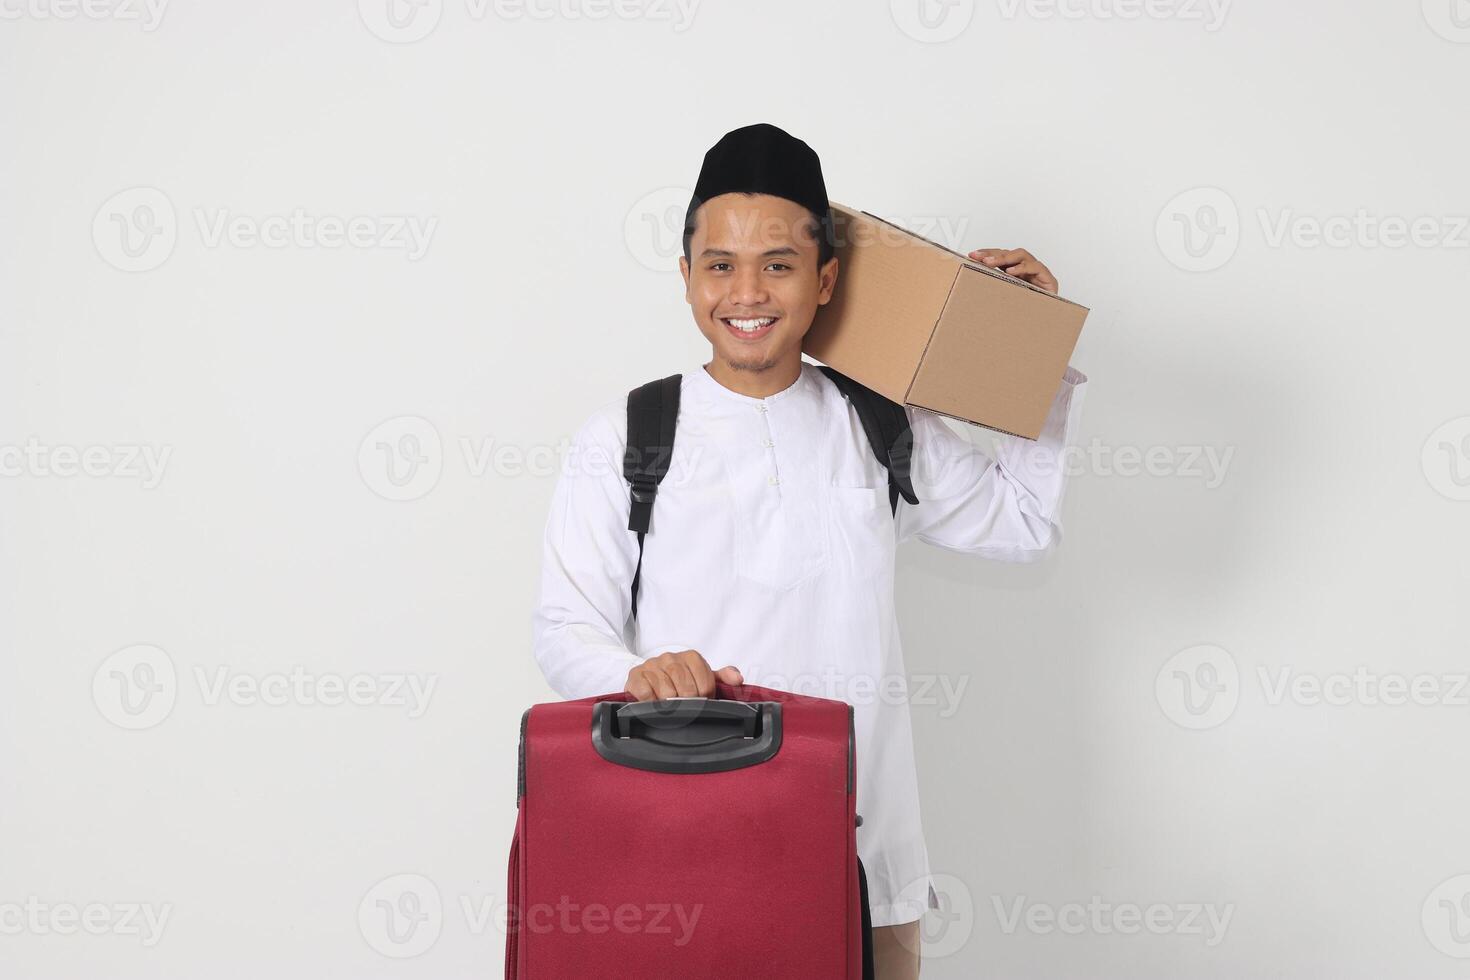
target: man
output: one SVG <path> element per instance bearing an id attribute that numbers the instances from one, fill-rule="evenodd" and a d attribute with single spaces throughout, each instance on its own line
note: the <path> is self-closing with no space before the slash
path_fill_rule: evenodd
<path id="1" fill-rule="evenodd" d="M 818 157 L 804 142 L 763 123 L 730 132 L 707 154 L 689 209 L 681 271 L 695 322 L 713 348 L 710 362 L 683 374 L 673 458 L 641 550 L 628 524 L 630 497 L 621 469 L 626 432 L 625 398 L 606 403 L 577 433 L 573 462 L 557 485 L 546 530 L 540 601 L 533 617 L 534 653 L 553 690 L 570 699 L 624 689 L 638 699 L 712 695 L 715 682 L 751 683 L 848 700 L 855 705 L 860 812 L 859 851 L 868 875 L 878 977 L 916 978 L 919 967 L 918 919 L 934 901 L 921 825 L 902 654 L 892 598 L 896 544 L 912 537 L 946 549 L 1007 561 L 1035 560 L 1057 541 L 1063 478 L 1059 455 L 1074 427 L 1085 377 L 1069 368 L 1037 442 L 1007 436 L 995 460 L 984 455 L 932 413 L 907 408 L 913 434 L 912 477 L 919 504 L 900 503 L 890 516 L 886 472 L 874 454 L 854 409 L 819 369 L 801 359 L 802 340 L 819 306 L 831 300 L 840 270 L 832 252 L 830 211 Z M 1047 268 L 1024 250 L 983 249 L 969 256 L 1055 293 L 1058 284 Z M 635 618 L 629 591 L 637 568 L 641 577 Z"/>

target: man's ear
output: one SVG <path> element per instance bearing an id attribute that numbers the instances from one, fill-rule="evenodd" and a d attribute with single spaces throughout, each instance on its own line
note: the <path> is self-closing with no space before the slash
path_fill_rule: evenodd
<path id="1" fill-rule="evenodd" d="M 687 258 L 681 255 L 679 261 L 679 268 L 685 284 L 685 296 L 686 302 L 690 302 L 690 264 Z"/>
<path id="2" fill-rule="evenodd" d="M 838 276 L 839 259 L 834 255 L 819 271 L 819 284 L 818 305 L 826 305 L 830 300 L 834 291 Z"/>

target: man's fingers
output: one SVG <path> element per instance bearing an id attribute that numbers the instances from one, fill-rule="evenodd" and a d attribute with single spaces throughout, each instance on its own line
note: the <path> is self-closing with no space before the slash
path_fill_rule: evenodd
<path id="1" fill-rule="evenodd" d="M 969 253 L 969 257 L 977 260 L 987 267 L 1001 270 L 1008 274 L 1024 280 L 1044 290 L 1054 293 L 1058 292 L 1059 284 L 1055 277 L 1045 265 L 1038 260 L 1026 249 L 1010 249 L 988 248 L 975 250 Z"/>
<path id="2" fill-rule="evenodd" d="M 683 659 L 673 662 L 668 668 L 668 674 L 674 684 L 677 697 L 696 697 L 706 693 L 701 688 L 699 678 L 687 659 Z M 703 670 L 708 673 L 707 665 Z"/>
<path id="3" fill-rule="evenodd" d="M 635 670 L 630 673 L 625 689 L 636 701 L 648 701 L 656 699 L 656 693 L 646 678 L 644 670 Z"/>
<path id="4" fill-rule="evenodd" d="M 1057 282 L 1047 267 L 1034 259 L 1027 259 L 1005 269 L 1006 272 L 1019 278 L 1025 279 L 1042 288 L 1055 287 Z"/>
<path id="5" fill-rule="evenodd" d="M 677 689 L 672 679 L 668 674 L 665 667 L 649 667 L 648 674 L 648 680 L 653 689 L 655 698 L 661 700 L 677 696 Z"/>
<path id="6" fill-rule="evenodd" d="M 716 677 L 721 681 L 729 685 L 740 685 L 744 683 L 743 676 L 739 670 L 733 666 L 727 666 L 716 671 Z"/>
<path id="7" fill-rule="evenodd" d="M 981 260 L 983 264 L 993 267 L 1003 267 L 1032 257 L 1026 249 L 1010 249 L 988 248 L 976 250 L 970 253 L 970 257 Z"/>
<path id="8" fill-rule="evenodd" d="M 715 681 L 715 674 L 702 656 L 697 654 L 688 657 L 683 660 L 691 675 L 695 688 L 691 696 L 709 697 L 714 693 Z"/>

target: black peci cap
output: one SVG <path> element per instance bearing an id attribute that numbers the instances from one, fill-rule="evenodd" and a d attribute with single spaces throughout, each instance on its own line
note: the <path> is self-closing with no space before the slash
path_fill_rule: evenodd
<path id="1" fill-rule="evenodd" d="M 733 192 L 766 194 L 792 201 L 804 207 L 818 218 L 826 241 L 831 242 L 831 215 L 819 157 L 809 145 L 770 123 L 760 123 L 730 131 L 707 152 L 686 214 L 685 227 L 686 246 L 694 226 L 694 215 L 702 203 L 720 195 Z"/>

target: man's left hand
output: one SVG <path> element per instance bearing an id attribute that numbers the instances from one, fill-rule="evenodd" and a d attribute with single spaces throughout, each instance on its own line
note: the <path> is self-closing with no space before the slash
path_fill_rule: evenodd
<path id="1" fill-rule="evenodd" d="M 1054 294 L 1058 293 L 1059 283 L 1048 268 L 1025 249 L 1009 249 L 987 248 L 969 252 L 969 257 L 977 260 L 987 267 L 999 269 L 1011 275 L 1019 278 L 1043 290 Z"/>

